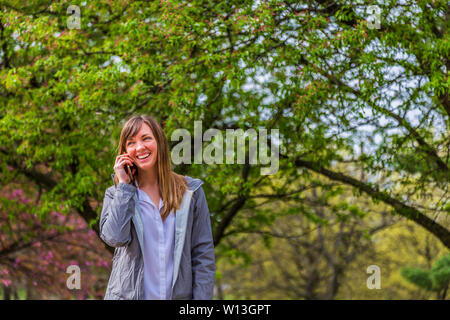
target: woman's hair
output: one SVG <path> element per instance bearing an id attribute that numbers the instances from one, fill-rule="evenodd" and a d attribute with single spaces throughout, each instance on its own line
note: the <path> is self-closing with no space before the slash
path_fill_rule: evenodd
<path id="1" fill-rule="evenodd" d="M 164 203 L 164 208 L 161 215 L 163 220 L 164 221 L 169 214 L 180 208 L 184 192 L 187 190 L 187 182 L 185 177 L 176 173 L 171 170 L 171 162 L 169 154 L 169 150 L 167 140 L 163 130 L 157 121 L 155 121 L 152 117 L 145 115 L 137 115 L 130 118 L 124 125 L 121 132 L 118 150 L 118 156 L 126 152 L 126 143 L 129 138 L 133 138 L 139 131 L 143 123 L 145 123 L 151 128 L 157 144 L 157 157 L 155 165 L 157 166 L 157 175 L 159 190 Z M 118 178 L 116 175 L 114 178 L 116 185 L 118 184 Z"/>

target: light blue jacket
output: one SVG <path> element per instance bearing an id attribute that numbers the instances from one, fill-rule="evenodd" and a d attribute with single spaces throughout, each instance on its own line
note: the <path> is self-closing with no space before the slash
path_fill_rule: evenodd
<path id="1" fill-rule="evenodd" d="M 180 208 L 176 211 L 175 224 L 174 271 L 172 287 L 172 299 L 213 299 L 215 272 L 215 258 L 209 211 L 202 185 L 203 181 L 186 176 L 188 188 L 184 195 Z M 106 188 L 100 222 L 100 236 L 108 245 L 116 248 L 114 253 L 112 270 L 104 299 L 144 299 L 143 273 L 143 228 L 140 209 L 137 194 L 137 189 L 134 185 L 123 183 Z M 114 182 L 114 173 L 112 177 Z"/>

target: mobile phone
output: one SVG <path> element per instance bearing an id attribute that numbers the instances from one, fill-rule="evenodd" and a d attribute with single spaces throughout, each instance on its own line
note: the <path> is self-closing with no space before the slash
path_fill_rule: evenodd
<path id="1" fill-rule="evenodd" d="M 130 181 L 133 185 L 135 181 L 135 176 L 136 174 L 137 176 L 137 168 L 135 164 L 134 163 L 132 167 L 131 165 L 131 169 L 130 167 L 127 163 L 125 166 L 127 174 L 128 174 L 130 178 Z M 135 175 L 134 175 L 132 174 L 132 170 L 135 169 Z"/>

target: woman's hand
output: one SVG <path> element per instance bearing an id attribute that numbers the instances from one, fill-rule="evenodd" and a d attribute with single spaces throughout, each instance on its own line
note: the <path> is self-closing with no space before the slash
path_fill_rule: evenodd
<path id="1" fill-rule="evenodd" d="M 127 172 L 125 168 L 125 164 L 130 166 L 130 169 L 134 164 L 129 155 L 127 154 L 123 154 L 118 156 L 117 155 L 114 167 L 114 171 L 116 175 L 118 178 L 119 183 L 121 182 L 129 184 L 131 181 L 131 179 Z M 134 176 L 136 169 L 132 168 L 132 173 Z"/>

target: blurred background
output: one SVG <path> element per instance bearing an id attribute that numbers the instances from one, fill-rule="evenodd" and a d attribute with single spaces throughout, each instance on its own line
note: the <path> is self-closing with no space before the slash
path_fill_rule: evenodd
<path id="1" fill-rule="evenodd" d="M 214 299 L 449 299 L 450 265 L 450 207 L 449 182 L 450 178 L 449 23 L 448 1 L 313 1 L 121 1 L 0 1 L 0 299 L 103 299 L 111 269 L 113 249 L 100 241 L 98 225 L 105 189 L 110 186 L 121 127 L 134 114 L 148 114 L 161 122 L 172 147 L 179 142 L 170 138 L 175 129 L 184 128 L 194 135 L 194 121 L 202 121 L 203 132 L 214 127 L 225 136 L 226 129 L 267 129 L 269 146 L 280 143 L 278 172 L 270 175 L 261 175 L 265 163 L 249 164 L 247 147 L 245 164 L 173 164 L 175 172 L 202 179 L 211 215 L 217 266 Z M 71 264 L 79 267 L 80 283 L 75 289 L 69 285 Z M 275 139 L 270 130 L 279 129 L 279 138 Z"/>

